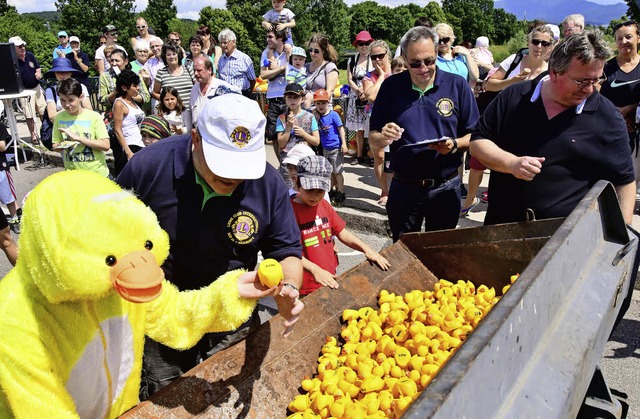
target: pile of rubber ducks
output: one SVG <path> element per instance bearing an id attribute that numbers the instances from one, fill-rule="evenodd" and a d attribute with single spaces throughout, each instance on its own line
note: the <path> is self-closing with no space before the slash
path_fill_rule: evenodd
<path id="1" fill-rule="evenodd" d="M 477 287 L 470 281 L 458 281 L 454 283 L 441 278 L 432 291 L 414 290 L 401 296 L 382 289 L 378 299 L 379 310 L 366 306 L 358 310 L 347 309 L 342 312 L 343 327 L 340 334 L 343 344 L 332 336 L 328 336 L 318 359 L 317 376 L 303 379 L 301 386 L 305 393 L 295 397 L 288 407 L 292 413 L 288 418 L 334 418 L 338 419 L 363 418 L 398 418 L 428 385 L 442 367 L 491 309 L 500 299 L 495 290 L 484 285 Z M 502 296 L 510 288 L 507 284 L 502 290 Z M 517 274 L 510 277 L 511 285 L 517 278 Z"/>

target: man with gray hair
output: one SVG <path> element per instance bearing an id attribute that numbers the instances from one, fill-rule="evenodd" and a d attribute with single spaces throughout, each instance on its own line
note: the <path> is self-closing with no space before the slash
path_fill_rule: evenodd
<path id="1" fill-rule="evenodd" d="M 579 14 L 570 14 L 563 20 L 561 24 L 563 29 L 563 33 L 564 37 L 567 37 L 584 31 L 585 24 L 585 20 L 583 15 Z"/>
<path id="2" fill-rule="evenodd" d="M 218 62 L 218 73 L 220 78 L 230 84 L 238 87 L 246 97 L 251 98 L 251 94 L 256 82 L 256 78 L 253 63 L 250 57 L 236 48 L 236 35 L 232 30 L 225 28 L 220 32 L 218 37 L 223 53 Z"/>
<path id="3" fill-rule="evenodd" d="M 410 29 L 402 38 L 401 47 L 408 70 L 388 77 L 381 85 L 372 111 L 369 140 L 372 146 L 380 149 L 390 145 L 391 165 L 394 174 L 386 207 L 394 242 L 398 240 L 401 233 L 420 231 L 424 222 L 427 231 L 455 228 L 461 208 L 460 197 L 461 180 L 457 169 L 462 163 L 462 151 L 468 147 L 470 135 L 479 117 L 477 106 L 472 92 L 465 79 L 457 75 L 439 70 L 436 66 L 438 37 L 433 29 L 421 26 Z"/>
<path id="4" fill-rule="evenodd" d="M 635 182 L 626 125 L 616 107 L 599 93 L 597 87 L 604 80 L 603 71 L 604 64 L 611 54 L 608 44 L 599 31 L 587 31 L 564 38 L 554 49 L 549 60 L 549 74 L 539 81 L 526 81 L 509 86 L 488 106 L 472 135 L 470 148 L 471 154 L 492 170 L 489 186 L 491 193 L 485 224 L 493 224 L 525 221 L 527 214 L 533 213 L 537 219 L 566 217 L 598 180 L 605 179 L 615 186 L 623 216 L 627 223 L 631 224 L 635 201 Z"/>

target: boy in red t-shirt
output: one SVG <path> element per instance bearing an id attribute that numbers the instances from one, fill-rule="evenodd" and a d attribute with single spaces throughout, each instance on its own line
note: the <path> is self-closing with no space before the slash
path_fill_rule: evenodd
<path id="1" fill-rule="evenodd" d="M 333 236 L 337 237 L 340 241 L 350 248 L 363 252 L 368 260 L 377 264 L 381 269 L 386 270 L 390 267 L 389 261 L 345 228 L 346 224 L 324 198 L 325 193 L 330 190 L 332 167 L 328 160 L 321 156 L 309 156 L 301 158 L 298 164 L 297 183 L 299 194 L 292 199 L 292 203 L 296 219 L 301 232 L 301 239 L 303 246 L 303 263 L 304 271 L 303 282 L 300 292 L 301 296 L 308 294 L 324 285 L 333 288 L 338 288 L 335 274 L 338 264 L 337 256 L 334 251 Z"/>

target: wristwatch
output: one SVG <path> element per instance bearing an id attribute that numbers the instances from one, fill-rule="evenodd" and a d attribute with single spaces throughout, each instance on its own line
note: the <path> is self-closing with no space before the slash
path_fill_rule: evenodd
<path id="1" fill-rule="evenodd" d="M 458 144 L 456 139 L 455 138 L 451 138 L 453 144 L 452 148 L 450 152 L 452 154 L 457 152 L 458 150 Z"/>

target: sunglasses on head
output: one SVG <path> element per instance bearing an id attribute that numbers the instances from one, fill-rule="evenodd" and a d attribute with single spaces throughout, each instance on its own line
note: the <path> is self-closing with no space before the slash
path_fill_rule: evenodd
<path id="1" fill-rule="evenodd" d="M 551 45 L 551 42 L 538 39 L 533 39 L 532 38 L 531 43 L 536 46 L 541 45 L 544 47 L 547 47 Z"/>
<path id="2" fill-rule="evenodd" d="M 357 45 L 360 46 L 367 46 L 371 45 L 372 41 L 368 41 L 366 42 L 358 42 Z"/>
<path id="3" fill-rule="evenodd" d="M 370 55 L 371 60 L 381 60 L 388 54 L 385 52 L 380 54 Z"/>
<path id="4" fill-rule="evenodd" d="M 436 59 L 434 57 L 430 57 L 423 60 L 408 62 L 408 66 L 415 69 L 421 68 L 423 64 L 424 65 L 428 67 L 433 65 L 436 63 Z"/>
<path id="5" fill-rule="evenodd" d="M 311 54 L 320 54 L 322 51 L 319 49 L 309 48 L 308 51 Z"/>
<path id="6" fill-rule="evenodd" d="M 441 39 L 440 37 L 438 43 L 441 44 L 446 44 L 450 42 L 451 38 L 452 37 L 442 37 Z"/>

